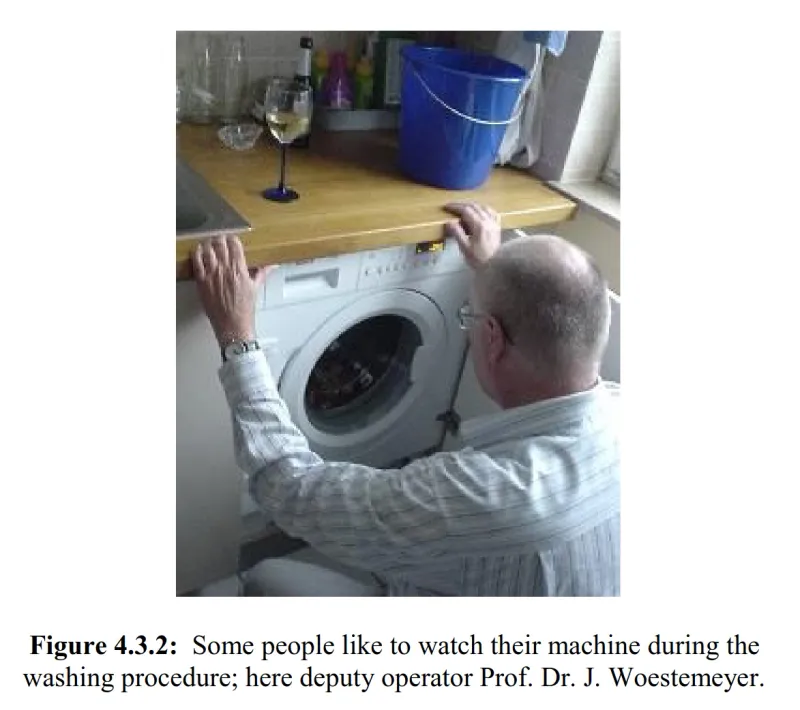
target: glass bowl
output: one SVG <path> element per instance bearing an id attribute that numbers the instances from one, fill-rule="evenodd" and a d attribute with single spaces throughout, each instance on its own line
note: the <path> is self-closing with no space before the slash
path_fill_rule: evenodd
<path id="1" fill-rule="evenodd" d="M 252 149 L 263 131 L 263 127 L 254 123 L 247 123 L 243 124 L 232 124 L 224 126 L 218 130 L 218 136 L 225 147 L 235 150 L 247 150 Z"/>

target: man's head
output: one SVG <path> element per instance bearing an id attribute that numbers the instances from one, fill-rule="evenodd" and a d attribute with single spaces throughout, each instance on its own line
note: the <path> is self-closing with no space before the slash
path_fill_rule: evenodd
<path id="1" fill-rule="evenodd" d="M 565 240 L 552 235 L 534 235 L 520 238 L 504 243 L 490 260 L 477 269 L 471 297 L 472 311 L 478 316 L 470 332 L 476 374 L 485 392 L 505 408 L 585 390 L 594 385 L 608 337 L 610 310 L 606 283 L 591 257 Z"/>

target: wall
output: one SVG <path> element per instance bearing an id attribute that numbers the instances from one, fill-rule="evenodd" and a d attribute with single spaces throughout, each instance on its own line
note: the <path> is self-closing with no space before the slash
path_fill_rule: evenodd
<path id="1" fill-rule="evenodd" d="M 621 296 L 621 244 L 619 223 L 607 218 L 590 208 L 581 205 L 574 219 L 548 228 L 523 230 L 529 233 L 553 233 L 563 237 L 585 250 L 594 257 L 600 269 L 605 276 L 611 290 Z"/>

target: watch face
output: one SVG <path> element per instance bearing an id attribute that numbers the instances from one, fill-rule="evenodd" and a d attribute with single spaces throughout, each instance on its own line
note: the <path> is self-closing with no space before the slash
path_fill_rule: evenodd
<path id="1" fill-rule="evenodd" d="M 226 359 L 241 354 L 246 351 L 246 347 L 244 343 L 240 342 L 235 342 L 226 346 L 224 352 Z"/>

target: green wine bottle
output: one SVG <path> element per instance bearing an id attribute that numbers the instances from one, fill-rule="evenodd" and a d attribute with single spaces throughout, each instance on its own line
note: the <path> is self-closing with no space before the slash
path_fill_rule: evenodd
<path id="1" fill-rule="evenodd" d="M 311 62 L 313 46 L 313 38 L 304 35 L 300 40 L 300 54 L 295 79 L 296 83 L 309 88 L 313 91 L 311 72 Z M 293 141 L 290 145 L 297 148 L 308 148 L 310 144 L 310 126 L 309 132 Z"/>

